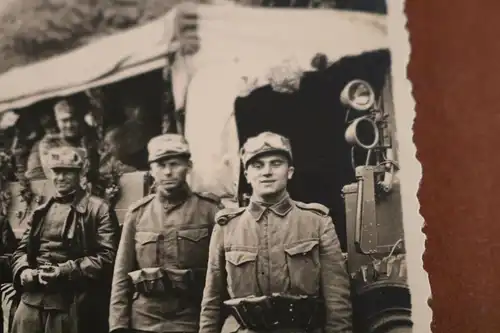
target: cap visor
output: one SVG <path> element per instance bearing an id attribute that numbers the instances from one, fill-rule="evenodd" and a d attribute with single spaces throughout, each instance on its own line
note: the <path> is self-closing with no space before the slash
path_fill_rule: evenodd
<path id="1" fill-rule="evenodd" d="M 190 158 L 190 153 L 166 153 L 168 154 L 163 154 L 149 159 L 149 163 L 157 162 L 161 160 L 165 160 L 176 157 L 181 157 Z"/>
<path id="2" fill-rule="evenodd" d="M 249 158 L 244 164 L 245 168 L 247 168 L 249 164 L 250 163 L 257 158 L 260 157 L 271 155 L 278 155 L 283 156 L 287 158 L 290 164 L 293 162 L 292 155 L 291 157 L 290 153 L 284 150 L 280 149 L 270 149 L 263 151 L 256 154 Z"/>

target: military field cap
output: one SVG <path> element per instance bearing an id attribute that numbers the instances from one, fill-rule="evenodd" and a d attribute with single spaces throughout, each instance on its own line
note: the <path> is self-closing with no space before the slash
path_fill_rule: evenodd
<path id="1" fill-rule="evenodd" d="M 73 108 L 66 99 L 65 99 L 58 101 L 54 106 L 54 113 L 56 118 L 58 118 L 68 114 L 73 116 L 74 110 Z"/>
<path id="2" fill-rule="evenodd" d="M 184 136 L 177 134 L 162 134 L 164 135 L 157 136 L 151 139 L 148 144 L 148 160 L 150 163 L 166 157 L 179 156 L 183 155 L 190 157 L 190 152 L 188 143 Z"/>
<path id="3" fill-rule="evenodd" d="M 240 151 L 240 156 L 245 168 L 246 168 L 249 161 L 254 158 L 265 153 L 273 152 L 277 152 L 284 153 L 292 162 L 292 153 L 290 141 L 285 137 L 272 132 L 263 132 L 257 136 L 249 138 L 242 147 Z"/>
<path id="4" fill-rule="evenodd" d="M 80 149 L 68 146 L 61 146 L 49 150 L 47 155 L 46 162 L 47 167 L 51 169 L 59 168 L 72 169 L 82 169 L 84 164 L 84 158 L 85 154 L 82 149 Z"/>

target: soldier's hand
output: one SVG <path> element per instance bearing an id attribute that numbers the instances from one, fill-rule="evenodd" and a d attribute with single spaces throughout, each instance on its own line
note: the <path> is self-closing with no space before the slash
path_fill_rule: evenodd
<path id="1" fill-rule="evenodd" d="M 59 267 L 57 266 L 52 266 L 51 265 L 50 270 L 41 270 L 38 275 L 39 281 L 40 284 L 45 285 L 55 280 L 60 276 L 61 272 Z"/>
<path id="2" fill-rule="evenodd" d="M 37 275 L 37 271 L 32 269 L 27 269 L 23 270 L 20 276 L 21 284 L 23 286 L 24 286 L 35 281 Z"/>

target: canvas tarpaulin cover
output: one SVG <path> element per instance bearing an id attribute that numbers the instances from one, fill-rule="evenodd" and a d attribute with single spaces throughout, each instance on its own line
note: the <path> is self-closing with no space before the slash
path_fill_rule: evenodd
<path id="1" fill-rule="evenodd" d="M 319 53 L 326 55 L 330 64 L 341 58 L 375 50 L 389 48 L 385 16 L 356 12 L 308 9 L 247 8 L 235 6 L 199 6 L 198 10 L 199 19 L 198 32 L 201 43 L 199 53 L 186 57 L 177 56 L 172 66 L 174 95 L 177 108 L 186 107 L 186 124 L 185 133 L 191 147 L 194 165 L 190 183 L 194 190 L 212 192 L 222 197 L 236 198 L 240 171 L 240 163 L 238 153 L 240 146 L 234 112 L 234 102 L 237 97 L 247 95 L 254 89 L 269 84 L 271 69 L 278 68 L 278 73 L 315 70 L 311 65 L 313 57 Z"/>
<path id="2" fill-rule="evenodd" d="M 156 69 L 164 67 L 166 63 L 166 55 L 173 32 L 173 23 L 177 11 L 173 10 L 161 18 L 139 27 L 102 38 L 70 52 L 39 62 L 20 67 L 16 67 L 0 75 L 0 113 L 7 110 L 23 108 L 39 101 L 58 96 L 65 96 L 91 88 L 101 86 L 115 82 Z"/>

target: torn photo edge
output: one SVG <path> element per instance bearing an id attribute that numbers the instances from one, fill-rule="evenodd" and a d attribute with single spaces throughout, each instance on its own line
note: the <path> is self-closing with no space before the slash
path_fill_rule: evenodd
<path id="1" fill-rule="evenodd" d="M 428 300 L 431 296 L 431 289 L 427 273 L 423 266 L 423 257 L 425 250 L 425 242 L 426 236 L 423 232 L 424 219 L 419 213 L 420 205 L 417 197 L 422 176 L 422 166 L 416 157 L 417 149 L 413 140 L 413 126 L 416 115 L 415 110 L 415 101 L 412 94 L 412 85 L 407 75 L 407 68 L 411 55 L 411 46 L 409 40 L 409 32 L 407 28 L 407 18 L 405 12 L 405 1 L 388 1 L 388 22 L 392 59 L 393 91 L 394 105 L 395 109 L 404 111 L 396 113 L 397 138 L 399 147 L 399 162 L 401 166 L 400 175 L 402 183 L 401 195 L 405 242 L 407 246 L 408 282 L 411 290 L 412 306 L 412 316 L 414 323 L 414 332 L 431 332 L 432 311 L 428 304 Z"/>

